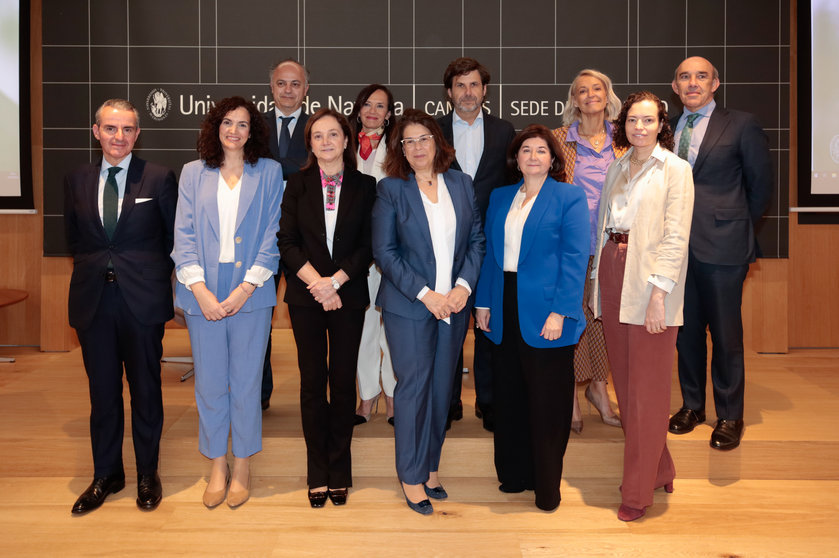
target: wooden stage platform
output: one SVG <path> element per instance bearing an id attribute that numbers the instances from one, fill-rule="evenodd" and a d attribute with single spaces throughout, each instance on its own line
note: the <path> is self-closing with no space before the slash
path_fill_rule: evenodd
<path id="1" fill-rule="evenodd" d="M 124 451 L 128 486 L 97 511 L 82 517 L 71 517 L 70 507 L 92 478 L 88 426 L 89 400 L 80 351 L 43 354 L 32 348 L 0 348 L 0 356 L 16 356 L 17 363 L 0 365 L 0 556 L 212 556 L 367 557 L 744 556 L 837 556 L 839 547 L 839 350 L 796 350 L 786 355 L 747 354 L 746 429 L 742 447 L 726 454 L 709 449 L 709 423 L 682 437 L 668 436 L 678 473 L 673 495 L 658 491 L 645 519 L 628 524 L 617 520 L 623 441 L 621 430 L 604 425 L 580 393 L 585 423 L 582 435 L 573 435 L 566 455 L 561 507 L 547 514 L 534 507 L 531 493 L 509 495 L 498 492 L 492 459 L 492 439 L 473 414 L 474 393 L 471 376 L 464 377 L 464 419 L 454 424 L 444 447 L 440 476 L 450 496 L 430 517 L 419 516 L 405 506 L 394 471 L 392 428 L 386 423 L 383 403 L 371 423 L 357 427 L 353 447 L 354 483 L 347 506 L 311 509 L 306 499 L 304 442 L 301 434 L 295 349 L 290 330 L 274 330 L 275 397 L 264 417 L 264 450 L 252 460 L 252 498 L 242 508 L 206 510 L 200 502 L 210 465 L 197 451 L 198 422 L 191 380 L 179 382 L 185 365 L 164 364 L 163 385 L 166 414 L 160 464 L 165 499 L 156 511 L 144 514 L 135 507 L 136 487 L 128 413 Z M 185 330 L 170 329 L 164 341 L 166 356 L 190 354 Z M 672 409 L 682 403 L 674 370 Z"/>

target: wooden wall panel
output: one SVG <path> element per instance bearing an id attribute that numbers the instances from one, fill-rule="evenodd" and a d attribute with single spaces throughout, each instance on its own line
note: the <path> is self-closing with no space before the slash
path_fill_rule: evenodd
<path id="1" fill-rule="evenodd" d="M 72 258 L 42 258 L 42 298 L 43 304 L 41 310 L 41 351 L 68 351 L 79 345 L 74 330 L 69 326 L 68 313 L 68 296 L 70 277 L 72 270 Z"/>
<path id="2" fill-rule="evenodd" d="M 789 277 L 790 347 L 839 347 L 839 225 L 799 225 L 795 214 L 791 218 L 790 237 L 790 272 Z"/>
<path id="3" fill-rule="evenodd" d="M 751 350 L 762 353 L 788 353 L 789 343 L 787 291 L 789 259 L 759 259 L 756 263 L 752 264 L 744 286 L 743 303 L 744 346 L 747 351 Z"/>

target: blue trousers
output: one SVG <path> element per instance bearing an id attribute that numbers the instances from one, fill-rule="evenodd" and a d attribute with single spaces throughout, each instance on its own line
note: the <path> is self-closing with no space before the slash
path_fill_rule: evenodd
<path id="1" fill-rule="evenodd" d="M 208 321 L 201 315 L 186 315 L 195 368 L 195 390 L 199 419 L 199 451 L 209 459 L 227 455 L 228 437 L 232 434 L 232 448 L 234 456 L 244 458 L 261 451 L 262 417 L 260 399 L 263 364 L 273 307 L 268 307 L 250 312 L 241 312 L 218 321 Z M 220 301 L 225 299 L 233 289 L 231 283 L 233 264 L 220 264 L 218 285 L 227 292 L 214 293 Z"/>
<path id="2" fill-rule="evenodd" d="M 415 320 L 384 311 L 383 318 L 397 382 L 394 394 L 394 415 L 396 468 L 399 479 L 407 484 L 417 484 L 427 482 L 430 473 L 438 470 L 445 433 L 445 426 L 450 404 L 453 381 L 458 358 L 463 345 L 470 313 L 468 307 L 451 317 L 451 325 L 430 315 L 423 320 Z"/>

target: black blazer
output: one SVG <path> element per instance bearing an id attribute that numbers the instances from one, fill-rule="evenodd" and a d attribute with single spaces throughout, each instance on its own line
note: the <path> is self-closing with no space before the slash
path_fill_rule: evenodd
<path id="1" fill-rule="evenodd" d="M 703 262 L 720 265 L 742 265 L 754 261 L 760 254 L 755 237 L 754 228 L 769 204 L 773 186 L 772 162 L 766 135 L 754 116 L 749 113 L 726 109 L 717 105 L 712 114 L 693 166 L 694 188 L 694 206 L 689 248 L 694 257 Z"/>
<path id="2" fill-rule="evenodd" d="M 309 116 L 302 110 L 298 121 L 295 125 L 286 158 L 281 158 L 279 154 L 279 149 L 278 122 L 274 108 L 262 114 L 269 128 L 269 142 L 271 158 L 281 163 L 283 170 L 283 178 L 287 181 L 291 175 L 297 173 L 307 160 L 308 154 L 305 147 L 304 132 Z"/>
<path id="3" fill-rule="evenodd" d="M 484 147 L 473 182 L 477 206 L 484 223 L 491 191 L 496 188 L 514 183 L 507 169 L 507 151 L 515 136 L 515 131 L 511 123 L 488 114 L 484 109 L 483 113 L 484 125 Z M 448 143 L 453 146 L 453 114 L 449 113 L 437 120 Z M 462 171 L 456 158 L 450 168 Z"/>
<path id="4" fill-rule="evenodd" d="M 341 268 L 350 278 L 340 289 L 339 293 L 344 307 L 358 309 L 365 308 L 369 303 L 369 294 L 367 280 L 368 269 L 372 261 L 371 230 L 371 214 L 375 196 L 375 179 L 356 170 L 345 171 L 341 187 L 333 245 L 333 251 L 330 255 L 326 242 L 323 196 L 319 170 L 316 166 L 291 176 L 284 192 L 281 206 L 280 229 L 278 234 L 281 265 L 285 272 L 287 284 L 284 301 L 289 304 L 316 307 L 320 306 L 308 291 L 304 282 L 297 277 L 297 273 L 307 261 L 323 276 L 331 276 Z"/>
<path id="5" fill-rule="evenodd" d="M 121 294 L 137 320 L 144 324 L 161 324 L 173 317 L 173 300 L 171 288 L 173 233 L 178 190 L 174 173 L 170 169 L 143 160 L 133 154 L 127 173 L 122 208 L 113 239 L 107 238 L 98 210 L 98 186 L 101 163 L 83 165 L 65 177 L 64 217 L 68 244 L 74 260 L 69 293 L 69 322 L 72 327 L 83 330 L 89 326 L 97 309 L 103 288 L 108 261 L 112 261 Z"/>

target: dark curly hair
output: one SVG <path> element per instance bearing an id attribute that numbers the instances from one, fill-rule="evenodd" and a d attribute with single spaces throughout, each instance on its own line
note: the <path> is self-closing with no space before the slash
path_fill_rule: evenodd
<path id="1" fill-rule="evenodd" d="M 252 165 L 256 164 L 260 157 L 269 157 L 268 127 L 264 119 L 253 103 L 239 96 L 233 96 L 218 101 L 207 114 L 202 124 L 197 144 L 199 156 L 209 168 L 220 168 L 224 160 L 224 154 L 219 135 L 220 124 L 228 113 L 240 107 L 244 107 L 250 115 L 250 135 L 244 146 L 244 160 Z"/>
<path id="2" fill-rule="evenodd" d="M 552 161 L 548 174 L 554 179 L 560 182 L 565 182 L 566 178 L 565 167 L 561 149 L 557 140 L 550 129 L 540 124 L 531 124 L 526 127 L 515 137 L 508 150 L 507 157 L 508 174 L 516 181 L 520 180 L 523 176 L 518 166 L 517 159 L 518 152 L 525 141 L 532 138 L 540 138 L 545 141 L 551 153 Z"/>
<path id="3" fill-rule="evenodd" d="M 357 136 L 361 128 L 359 117 L 360 111 L 364 104 L 374 92 L 381 90 L 387 95 L 387 109 L 391 114 L 390 118 L 385 120 L 384 129 L 384 135 L 389 138 L 396 123 L 395 106 L 394 97 L 390 90 L 385 86 L 380 84 L 371 84 L 362 89 L 357 96 L 353 109 L 348 118 L 348 120 L 353 131 L 353 135 Z"/>
<path id="4" fill-rule="evenodd" d="M 343 152 L 342 156 L 345 172 L 348 170 L 356 170 L 357 166 L 356 155 L 356 142 L 347 119 L 340 113 L 330 108 L 322 108 L 309 117 L 305 128 L 304 135 L 305 147 L 308 153 L 308 157 L 306 162 L 301 168 L 301 170 L 306 170 L 313 167 L 317 167 L 317 159 L 311 149 L 311 131 L 314 124 L 324 117 L 331 116 L 336 119 L 342 131 L 348 140 L 347 145 Z"/>
<path id="5" fill-rule="evenodd" d="M 623 148 L 630 148 L 631 144 L 626 134 L 626 125 L 627 113 L 634 104 L 644 101 L 651 101 L 657 105 L 658 109 L 658 118 L 662 125 L 661 131 L 658 134 L 657 141 L 663 148 L 673 151 L 675 143 L 673 132 L 668 122 L 666 107 L 662 101 L 653 93 L 649 91 L 639 91 L 629 95 L 623 104 L 620 112 L 615 122 L 614 135 L 614 142 L 616 146 Z"/>
<path id="6" fill-rule="evenodd" d="M 433 135 L 436 149 L 433 164 L 433 172 L 438 173 L 445 172 L 455 159 L 455 150 L 446 140 L 440 127 L 434 118 L 421 110 L 410 108 L 405 111 L 395 126 L 393 134 L 388 136 L 388 149 L 383 168 L 387 176 L 398 177 L 404 180 L 408 180 L 408 175 L 413 171 L 405 156 L 401 142 L 405 129 L 408 125 L 415 124 L 423 126 Z"/>

